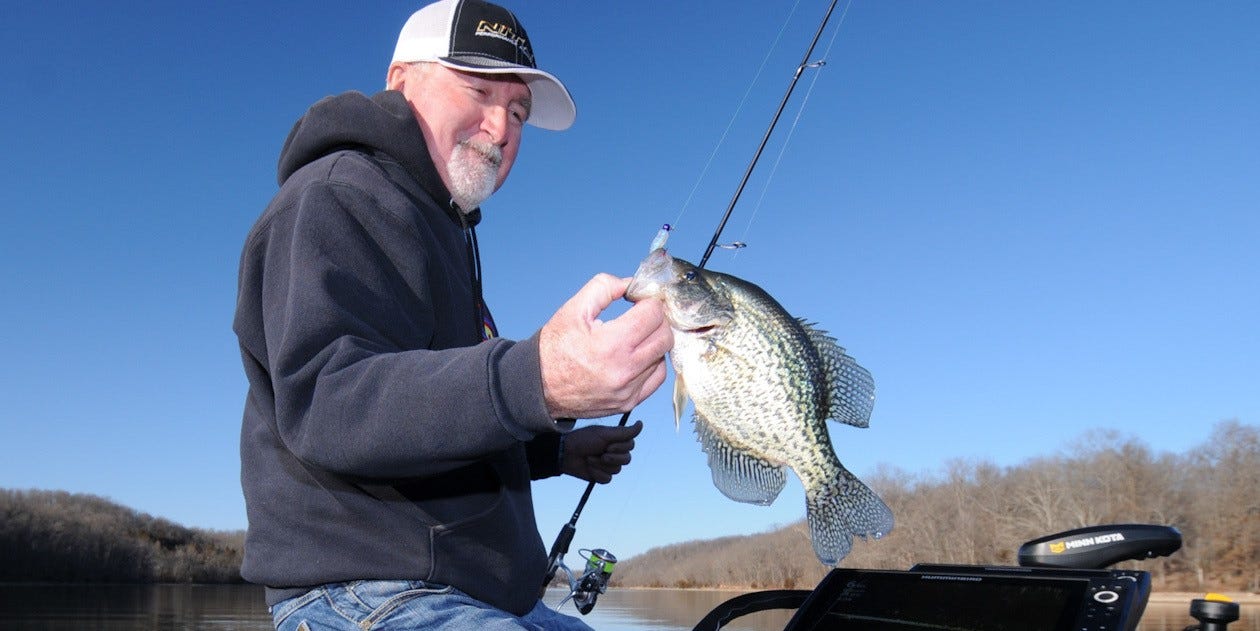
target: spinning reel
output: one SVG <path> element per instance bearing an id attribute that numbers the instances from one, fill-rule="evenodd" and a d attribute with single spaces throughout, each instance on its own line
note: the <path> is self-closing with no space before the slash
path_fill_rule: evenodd
<path id="1" fill-rule="evenodd" d="M 617 561 L 615 555 L 604 549 L 580 549 L 579 553 L 586 561 L 585 569 L 581 577 L 576 577 L 561 558 L 556 561 L 556 570 L 562 570 L 569 580 L 570 592 L 556 607 L 558 609 L 571 599 L 579 612 L 584 615 L 592 610 L 599 595 L 606 592 L 608 582 Z"/>

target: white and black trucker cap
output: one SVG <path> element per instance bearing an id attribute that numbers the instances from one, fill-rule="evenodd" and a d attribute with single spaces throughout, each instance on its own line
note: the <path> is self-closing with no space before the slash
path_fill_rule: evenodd
<path id="1" fill-rule="evenodd" d="M 530 88 L 532 104 L 528 123 L 544 129 L 563 130 L 571 126 L 576 116 L 575 105 L 567 89 L 555 76 L 538 69 L 526 31 L 513 14 L 505 8 L 480 0 L 441 0 L 414 12 L 402 27 L 392 59 L 396 62 L 431 61 L 453 69 L 485 74 L 516 74 Z"/>

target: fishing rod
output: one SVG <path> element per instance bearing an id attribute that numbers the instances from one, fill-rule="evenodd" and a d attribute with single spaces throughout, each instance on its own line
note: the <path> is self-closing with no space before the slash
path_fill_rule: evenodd
<path id="1" fill-rule="evenodd" d="M 798 66 L 780 103 L 724 214 L 697 267 L 704 268 L 714 249 L 740 197 L 790 98 L 803 72 L 808 68 L 818 68 L 825 64 L 825 61 L 810 62 L 810 58 L 839 0 L 832 0 L 824 17 L 820 23 L 802 60 Z"/>
<path id="2" fill-rule="evenodd" d="M 601 549 L 590 551 L 586 572 L 580 579 L 576 579 L 562 559 L 568 551 L 576 532 L 576 524 L 596 484 L 589 482 L 570 519 L 562 528 L 550 550 L 547 570 L 542 585 L 544 591 L 554 578 L 558 570 L 564 569 L 569 578 L 571 593 L 565 600 L 572 598 L 582 614 L 586 614 L 594 606 L 597 596 L 605 591 L 606 585 L 616 559 L 611 553 Z M 714 250 L 723 231 L 801 76 L 807 68 L 820 68 L 826 61 L 810 62 L 810 58 L 839 0 L 832 0 L 788 86 L 771 121 L 697 267 L 703 268 Z M 650 249 L 654 250 L 663 246 L 671 228 L 666 223 L 657 234 Z M 617 427 L 625 426 L 633 410 L 622 414 Z"/>

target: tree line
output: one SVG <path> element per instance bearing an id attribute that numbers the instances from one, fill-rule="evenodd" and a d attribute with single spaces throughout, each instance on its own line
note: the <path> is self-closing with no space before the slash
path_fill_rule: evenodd
<path id="1" fill-rule="evenodd" d="M 881 540 L 857 541 L 842 566 L 904 570 L 918 562 L 1015 565 L 1021 542 L 1077 527 L 1116 523 L 1149 523 L 1176 526 L 1183 535 L 1183 548 L 1169 556 L 1119 566 L 1150 571 L 1157 591 L 1260 591 L 1260 428 L 1228 420 L 1215 426 L 1204 443 L 1182 454 L 1156 454 L 1137 439 L 1103 431 L 1084 436 L 1061 455 L 1038 458 L 1008 468 L 981 461 L 954 461 L 935 474 L 913 474 L 886 465 L 866 480 L 893 510 L 897 527 Z M 189 528 L 129 509 L 96 496 L 54 491 L 0 489 L 0 581 L 101 582 L 238 582 L 245 533 Z M 816 584 L 828 570 L 816 561 L 803 521 L 767 533 L 689 542 L 656 548 L 618 563 L 612 583 L 626 586 L 671 587 L 804 588 Z"/>
<path id="2" fill-rule="evenodd" d="M 127 508 L 97 496 L 60 491 L 0 489 L 0 582 L 108 582 L 131 583 L 163 582 L 222 583 L 244 582 L 239 575 L 244 539 L 243 531 L 223 532 L 189 528 Z"/>
<path id="3" fill-rule="evenodd" d="M 1015 565 L 1021 543 L 1046 535 L 1086 526 L 1123 523 L 1148 523 L 1174 526 L 1183 534 L 1183 547 L 1168 557 L 1121 563 L 1117 567 L 1150 571 L 1156 591 L 1217 590 L 1260 592 L 1260 429 L 1233 421 L 1217 423 L 1204 443 L 1182 454 L 1155 454 L 1139 440 L 1101 431 L 1083 436 L 1062 455 L 1038 458 L 1013 467 L 999 467 L 987 462 L 955 461 L 933 475 L 914 475 L 892 467 L 883 467 L 867 481 L 892 509 L 897 524 L 892 532 L 880 540 L 858 541 L 841 566 L 880 569 L 906 569 L 919 562 Z M 810 544 L 804 520 L 771 532 L 678 544 L 653 549 L 617 565 L 613 584 L 652 587 L 698 587 L 807 588 L 819 582 L 828 569 L 817 562 Z"/>

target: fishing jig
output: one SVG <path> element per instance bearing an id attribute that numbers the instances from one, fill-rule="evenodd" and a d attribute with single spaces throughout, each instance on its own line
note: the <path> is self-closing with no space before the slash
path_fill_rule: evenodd
<path id="1" fill-rule="evenodd" d="M 669 236 L 671 228 L 670 224 L 666 223 L 662 227 L 657 233 L 652 242 L 649 248 L 649 252 L 664 248 L 666 242 Z"/>

